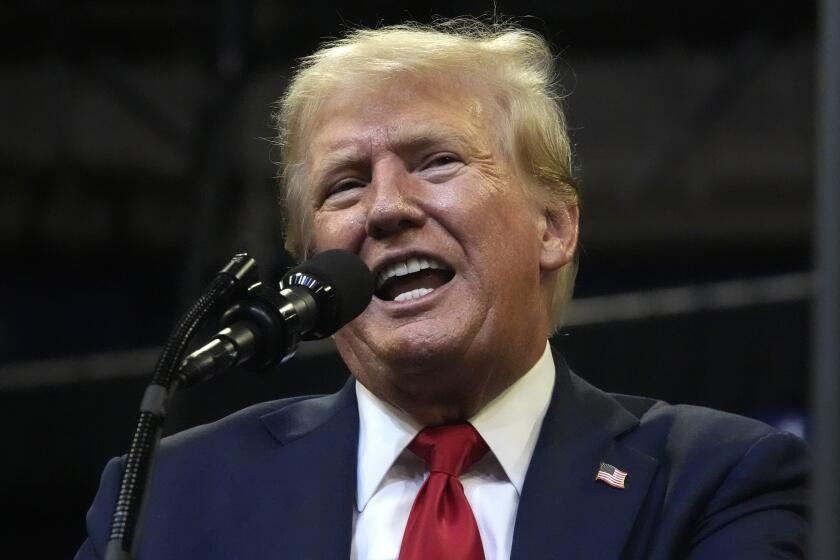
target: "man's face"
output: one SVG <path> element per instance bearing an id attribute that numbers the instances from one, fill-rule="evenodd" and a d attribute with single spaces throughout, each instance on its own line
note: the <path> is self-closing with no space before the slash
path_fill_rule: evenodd
<path id="1" fill-rule="evenodd" d="M 547 220 L 543 211 L 525 195 L 524 187 L 500 149 L 492 102 L 441 84 L 402 82 L 376 90 L 345 91 L 330 98 L 321 111 L 322 118 L 310 134 L 307 162 L 313 197 L 313 253 L 339 247 L 357 253 L 372 270 L 377 284 L 376 296 L 365 312 L 335 335 L 338 348 L 351 370 L 369 388 L 382 396 L 393 384 L 429 382 L 429 371 L 447 371 L 446 377 L 432 381 L 443 390 L 457 389 L 460 383 L 469 383 L 467 369 L 529 368 L 542 351 L 548 326 L 548 275 L 557 264 L 546 265 Z M 534 359 L 529 364 L 506 363 Z"/>

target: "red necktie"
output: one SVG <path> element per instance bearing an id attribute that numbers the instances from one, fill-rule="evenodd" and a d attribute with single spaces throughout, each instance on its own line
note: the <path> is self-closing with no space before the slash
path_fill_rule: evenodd
<path id="1" fill-rule="evenodd" d="M 414 501 L 403 537 L 399 560 L 485 560 L 481 539 L 475 519 L 458 476 L 477 461 L 488 451 L 488 447 L 476 430 L 469 424 L 458 424 L 423 429 L 408 447 L 411 451 L 426 461 L 430 472 Z"/>

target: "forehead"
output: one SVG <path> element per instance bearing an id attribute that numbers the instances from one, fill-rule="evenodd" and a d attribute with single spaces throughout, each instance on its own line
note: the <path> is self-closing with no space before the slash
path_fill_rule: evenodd
<path id="1" fill-rule="evenodd" d="M 422 81 L 411 77 L 398 77 L 378 87 L 359 85 L 343 88 L 326 99 L 321 105 L 308 134 L 310 156 L 321 157 L 329 153 L 368 151 L 372 149 L 392 147 L 409 142 L 413 144 L 434 144 L 447 141 L 454 141 L 466 144 L 487 144 L 495 135 L 488 117 L 490 101 L 481 96 L 450 82 L 435 80 Z"/>

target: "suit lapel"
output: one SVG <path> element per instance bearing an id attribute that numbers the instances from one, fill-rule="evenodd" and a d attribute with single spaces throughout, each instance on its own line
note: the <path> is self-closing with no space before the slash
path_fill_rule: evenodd
<path id="1" fill-rule="evenodd" d="M 525 481 L 517 513 L 511 556 L 512 560 L 537 560 L 562 557 L 582 559 L 619 558 L 658 464 L 655 459 L 621 442 L 621 436 L 638 425 L 638 420 L 611 397 L 570 373 L 561 355 L 553 353 L 557 372 L 553 394 Z M 262 552 L 285 550 L 289 557 L 349 558 L 355 495 L 359 422 L 353 377 L 336 395 L 297 401 L 260 418 L 277 443 L 266 461 L 279 480 L 276 486 L 267 489 L 262 501 L 276 511 L 268 541 L 257 546 Z M 606 462 L 628 473 L 625 489 L 617 489 L 595 479 L 600 462 Z"/>
<path id="2" fill-rule="evenodd" d="M 298 401 L 262 417 L 261 422 L 279 444 L 273 449 L 271 462 L 279 480 L 275 488 L 269 489 L 277 514 L 267 551 L 283 551 L 283 557 L 297 558 L 349 559 L 355 494 L 358 432 L 358 412 L 352 376 L 343 389 L 334 395 Z"/>
<path id="3" fill-rule="evenodd" d="M 619 558 L 625 542 L 658 464 L 656 460 L 620 442 L 620 436 L 638 425 L 638 420 L 610 396 L 593 387 L 570 372 L 562 357 L 555 351 L 554 358 L 557 373 L 553 395 L 526 477 L 517 514 L 511 559 L 536 560 L 560 557 L 582 559 Z M 594 478 L 602 461 L 628 473 L 625 489 L 614 488 Z"/>

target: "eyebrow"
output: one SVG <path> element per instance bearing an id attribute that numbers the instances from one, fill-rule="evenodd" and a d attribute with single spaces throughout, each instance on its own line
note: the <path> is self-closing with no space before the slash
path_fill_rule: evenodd
<path id="1" fill-rule="evenodd" d="M 435 145 L 455 144 L 472 150 L 476 145 L 469 135 L 460 130 L 439 124 L 433 125 L 422 124 L 406 130 L 394 130 L 389 132 L 389 144 L 395 152 L 402 154 L 413 153 Z M 368 157 L 368 150 L 362 147 L 363 143 L 354 138 L 344 138 L 328 146 L 329 153 L 313 165 L 313 177 L 319 180 L 324 176 L 337 170 L 355 167 L 365 162 Z"/>
<path id="2" fill-rule="evenodd" d="M 344 148 L 336 149 L 332 151 L 315 163 L 313 170 L 315 176 L 319 178 L 336 170 L 358 166 L 365 158 L 364 152 L 348 142 Z"/>

